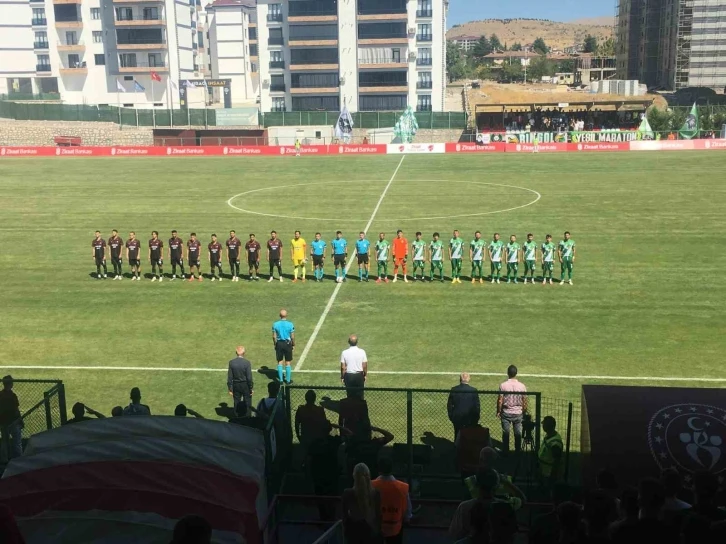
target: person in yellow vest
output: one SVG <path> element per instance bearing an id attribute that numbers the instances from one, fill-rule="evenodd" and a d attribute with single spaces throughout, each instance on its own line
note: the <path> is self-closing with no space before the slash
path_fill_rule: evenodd
<path id="1" fill-rule="evenodd" d="M 515 511 L 520 509 L 527 499 L 525 495 L 520 488 L 513 483 L 511 476 L 503 473 L 499 473 L 499 485 L 494 492 L 495 497 L 508 503 L 512 506 Z M 491 447 L 485 447 L 480 451 L 479 458 L 478 471 L 491 468 L 495 470 L 495 466 L 498 456 L 496 450 Z M 466 478 L 464 482 L 473 500 L 479 498 L 479 488 L 476 474 Z"/>
<path id="2" fill-rule="evenodd" d="M 540 468 L 540 472 L 545 484 L 552 485 L 563 478 L 564 472 L 563 445 L 563 441 L 556 429 L 556 421 L 554 417 L 550 416 L 545 416 L 542 421 L 542 428 L 545 433 L 538 454 L 538 459 Z"/>
<path id="3" fill-rule="evenodd" d="M 403 540 L 403 522 L 410 520 L 412 513 L 412 507 L 409 492 L 409 484 L 396 480 L 392 473 L 392 461 L 390 457 L 382 456 L 378 461 L 378 469 L 380 476 L 372 481 L 372 487 L 380 492 L 382 517 L 382 532 L 386 544 L 401 544 Z"/>

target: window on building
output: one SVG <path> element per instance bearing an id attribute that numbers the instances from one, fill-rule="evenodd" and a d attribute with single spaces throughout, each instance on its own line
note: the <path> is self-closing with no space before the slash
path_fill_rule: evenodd
<path id="1" fill-rule="evenodd" d="M 251 63 L 250 68 L 251 72 L 253 73 L 257 73 L 258 71 L 258 67 L 256 63 Z"/>
<path id="2" fill-rule="evenodd" d="M 273 62 L 281 62 L 284 60 L 282 51 L 270 51 L 270 61 Z"/>
<path id="3" fill-rule="evenodd" d="M 105 55 L 103 54 L 95 54 L 94 57 L 94 62 L 96 66 L 102 66 L 106 64 L 105 61 Z"/>
<path id="4" fill-rule="evenodd" d="M 46 67 L 50 68 L 50 56 L 48 55 L 37 55 L 37 65 L 40 66 Z"/>
<path id="5" fill-rule="evenodd" d="M 96 43 L 102 43 L 103 41 L 103 35 L 102 31 L 94 31 L 92 32 L 93 42 Z"/>
<path id="6" fill-rule="evenodd" d="M 274 4 L 269 4 L 268 7 L 268 13 L 274 15 L 282 15 L 282 6 L 279 2 Z"/>
<path id="7" fill-rule="evenodd" d="M 407 95 L 361 95 L 359 98 L 359 111 L 399 111 L 406 108 L 407 104 Z"/>
<path id="8" fill-rule="evenodd" d="M 274 97 L 272 98 L 272 102 L 271 111 L 274 112 L 284 112 L 285 110 L 285 98 L 283 97 Z"/>
<path id="9" fill-rule="evenodd" d="M 417 5 L 417 17 L 432 17 L 432 0 L 418 0 Z"/>
<path id="10" fill-rule="evenodd" d="M 417 99 L 417 111 L 431 111 L 432 109 L 431 95 L 420 95 Z"/>
<path id="11" fill-rule="evenodd" d="M 119 55 L 120 67 L 133 68 L 137 67 L 136 54 L 134 53 L 123 53 Z"/>
<path id="12" fill-rule="evenodd" d="M 258 56 L 258 44 L 252 44 L 248 47 L 250 47 L 250 56 Z"/>
<path id="13" fill-rule="evenodd" d="M 144 20 L 160 20 L 159 11 L 158 7 L 145 7 L 142 12 Z"/>
<path id="14" fill-rule="evenodd" d="M 133 81 L 134 77 L 132 76 L 124 76 L 124 81 Z"/>
<path id="15" fill-rule="evenodd" d="M 395 63 L 400 63 L 401 61 L 401 49 L 399 48 L 392 48 L 391 53 L 392 51 L 392 62 Z"/>
<path id="16" fill-rule="evenodd" d="M 417 88 L 422 89 L 432 89 L 432 72 L 418 72 L 418 77 Z"/>
<path id="17" fill-rule="evenodd" d="M 164 65 L 163 58 L 161 53 L 148 53 L 148 63 L 149 67 L 163 67 Z"/>
<path id="18" fill-rule="evenodd" d="M 47 23 L 45 13 L 45 8 L 32 8 L 32 24 L 43 25 Z"/>
<path id="19" fill-rule="evenodd" d="M 336 95 L 332 96 L 292 96 L 292 111 L 340 111 L 340 101 L 339 96 Z"/>
<path id="20" fill-rule="evenodd" d="M 73 68 L 79 68 L 81 67 L 80 58 L 78 54 L 69 54 L 68 57 L 68 67 Z"/>
<path id="21" fill-rule="evenodd" d="M 132 8 L 124 7 L 115 7 L 116 16 L 116 20 L 121 21 L 129 21 L 133 20 L 133 13 Z"/>
<path id="22" fill-rule="evenodd" d="M 432 52 L 431 48 L 418 48 L 417 53 L 417 65 L 422 66 L 428 66 L 432 65 Z"/>
<path id="23" fill-rule="evenodd" d="M 284 75 L 272 75 L 270 81 L 270 91 L 285 91 L 285 86 Z"/>
<path id="24" fill-rule="evenodd" d="M 268 44 L 271 45 L 284 45 L 284 41 L 282 28 L 271 28 L 269 33 Z"/>
<path id="25" fill-rule="evenodd" d="M 423 41 L 432 41 L 432 24 L 419 24 L 418 26 L 417 39 Z"/>
<path id="26" fill-rule="evenodd" d="M 47 32 L 43 31 L 35 32 L 35 37 L 34 46 L 37 48 L 48 48 L 48 43 Z"/>
<path id="27" fill-rule="evenodd" d="M 249 29 L 249 39 L 252 40 L 258 40 L 257 29 L 256 27 L 252 27 L 250 28 Z"/>
<path id="28" fill-rule="evenodd" d="M 331 88 L 339 86 L 339 75 L 336 71 L 335 73 L 291 73 L 291 88 Z"/>
<path id="29" fill-rule="evenodd" d="M 69 45 L 78 45 L 78 41 L 76 32 L 74 31 L 68 31 L 65 33 L 66 39 L 66 44 Z"/>
<path id="30" fill-rule="evenodd" d="M 100 8 L 91 8 L 90 12 L 91 14 L 91 19 L 94 20 L 100 20 L 101 18 L 101 12 Z"/>

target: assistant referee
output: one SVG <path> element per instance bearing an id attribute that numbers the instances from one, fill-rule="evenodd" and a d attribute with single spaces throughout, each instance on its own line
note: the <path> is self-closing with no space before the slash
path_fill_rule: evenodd
<path id="1" fill-rule="evenodd" d="M 342 352 L 340 362 L 341 380 L 347 388 L 355 390 L 362 397 L 368 370 L 368 364 L 366 352 L 362 349 L 358 347 L 358 339 L 357 335 L 350 335 L 348 342 L 350 347 Z"/>
<path id="2" fill-rule="evenodd" d="M 272 331 L 273 344 L 275 349 L 277 364 L 278 380 L 281 384 L 284 381 L 288 385 L 292 383 L 292 371 L 291 366 L 293 351 L 295 344 L 295 331 L 293 323 L 287 320 L 287 311 L 282 308 L 279 315 L 280 319 L 273 324 Z M 283 363 L 284 362 L 285 377 L 283 381 Z"/>

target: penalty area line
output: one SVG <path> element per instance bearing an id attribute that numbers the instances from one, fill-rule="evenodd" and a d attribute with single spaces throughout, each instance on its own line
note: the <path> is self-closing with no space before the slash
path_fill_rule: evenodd
<path id="1" fill-rule="evenodd" d="M 337 282 L 335 288 L 328 301 L 310 337 L 307 342 L 299 359 L 294 368 L 295 373 L 300 371 L 333 305 L 343 284 Z M 403 155 L 391 177 L 384 189 L 363 231 L 367 233 L 373 222 L 387 193 L 395 178 L 406 156 Z M 345 277 L 348 273 L 353 263 L 352 258 L 345 267 Z"/>
<path id="2" fill-rule="evenodd" d="M 111 366 L 81 366 L 59 365 L 0 365 L 0 369 L 15 370 L 56 370 L 131 371 L 156 372 L 189 372 L 218 373 L 227 372 L 228 368 L 215 368 L 157 367 Z M 524 378 L 541 379 L 626 381 L 692 382 L 709 382 L 726 383 L 726 378 L 661 377 L 630 376 L 584 375 L 535 374 L 521 373 L 517 375 Z M 442 376 L 459 376 L 460 372 L 432 371 L 370 371 L 369 374 L 378 375 Z M 301 369 L 299 373 L 310 374 L 339 374 L 339 370 L 307 370 Z M 470 376 L 497 377 L 503 377 L 502 372 L 470 372 Z"/>

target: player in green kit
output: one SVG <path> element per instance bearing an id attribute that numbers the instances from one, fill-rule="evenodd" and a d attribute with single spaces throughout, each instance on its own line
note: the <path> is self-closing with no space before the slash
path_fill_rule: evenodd
<path id="1" fill-rule="evenodd" d="M 462 266 L 463 247 L 464 243 L 463 239 L 460 236 L 458 230 L 454 230 L 453 235 L 449 243 L 449 257 L 451 262 L 452 274 L 452 283 L 461 283 L 460 278 Z"/>
<path id="2" fill-rule="evenodd" d="M 504 245 L 500 238 L 500 233 L 495 233 L 488 247 L 489 256 L 491 265 L 491 283 L 500 283 L 502 264 L 502 256 Z"/>
<path id="3" fill-rule="evenodd" d="M 509 242 L 506 247 L 507 265 L 507 283 L 511 283 L 512 277 L 515 284 L 518 283 L 517 277 L 518 271 L 518 265 L 521 259 L 521 245 L 516 240 L 516 236 L 512 235 Z"/>
<path id="4" fill-rule="evenodd" d="M 524 256 L 525 269 L 523 278 L 526 285 L 527 281 L 527 274 L 530 274 L 531 283 L 534 284 L 535 282 L 536 255 L 537 251 L 537 245 L 533 238 L 533 234 L 529 233 L 527 236 L 527 241 L 523 244 L 522 249 Z"/>
<path id="5" fill-rule="evenodd" d="M 381 232 L 379 235 L 379 239 L 375 245 L 377 264 L 377 273 L 378 277 L 375 283 L 381 283 L 382 281 L 389 282 L 387 275 L 387 267 L 390 249 L 390 243 L 385 238 L 385 233 Z"/>
<path id="6" fill-rule="evenodd" d="M 543 277 L 542 284 L 546 284 L 548 278 L 551 285 L 553 282 L 554 259 L 556 247 L 552 240 L 552 236 L 548 233 L 546 236 L 546 242 L 542 244 L 541 248 L 542 258 L 542 273 Z"/>
<path id="7" fill-rule="evenodd" d="M 430 281 L 434 280 L 435 269 L 439 271 L 440 278 L 440 282 L 444 282 L 443 259 L 443 243 L 439 238 L 440 234 L 436 231 L 433 235 L 433 241 L 429 244 L 430 262 Z"/>
<path id="8" fill-rule="evenodd" d="M 575 241 L 571 239 L 570 232 L 566 231 L 564 234 L 564 239 L 559 242 L 558 249 L 559 260 L 561 264 L 561 280 L 560 285 L 564 284 L 566 280 L 565 279 L 569 272 L 569 279 L 568 283 L 572 286 L 573 270 L 576 249 L 575 245 Z"/>
<path id="9" fill-rule="evenodd" d="M 417 276 L 417 270 L 420 269 L 421 275 L 420 280 L 424 282 L 426 255 L 426 242 L 422 240 L 422 232 L 415 232 L 416 239 L 412 242 L 413 258 L 413 281 L 417 281 L 419 279 Z"/>
<path id="10" fill-rule="evenodd" d="M 484 284 L 483 273 L 483 265 L 484 255 L 486 247 L 486 243 L 482 240 L 480 231 L 475 231 L 475 238 L 470 243 L 469 253 L 471 265 L 471 283 L 476 283 L 478 277 L 479 283 Z"/>

